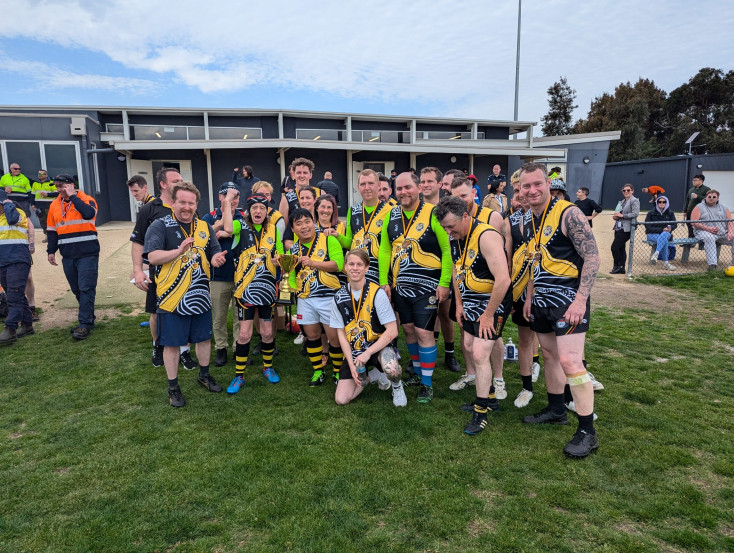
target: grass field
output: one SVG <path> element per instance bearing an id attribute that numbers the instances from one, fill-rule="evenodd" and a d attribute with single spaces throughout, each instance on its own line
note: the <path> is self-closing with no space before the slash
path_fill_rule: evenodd
<path id="1" fill-rule="evenodd" d="M 271 386 L 256 369 L 248 370 L 245 387 L 239 395 L 211 394 L 196 385 L 194 372 L 180 371 L 180 382 L 189 405 L 179 411 L 168 407 L 164 371 L 150 367 L 149 331 L 138 326 L 143 317 L 126 316 L 100 324 L 88 341 L 73 344 L 67 329 L 50 330 L 0 351 L 0 550 L 9 552 L 398 551 L 588 552 L 734 551 L 734 351 L 731 326 L 734 281 L 707 275 L 685 291 L 695 311 L 671 305 L 658 314 L 610 306 L 595 307 L 587 350 L 590 368 L 607 388 L 596 394 L 600 450 L 584 461 L 567 461 L 561 452 L 576 426 L 529 428 L 519 418 L 546 405 L 542 374 L 531 405 L 520 411 L 511 404 L 520 387 L 515 364 L 504 366 L 509 395 L 482 435 L 470 438 L 461 432 L 469 417 L 457 408 L 473 394 L 447 390 L 456 375 L 441 368 L 436 371 L 435 400 L 429 405 L 416 404 L 416 388 L 408 389 L 408 408 L 394 409 L 389 394 L 372 387 L 354 404 L 340 408 L 333 403 L 333 384 L 308 389 L 309 365 L 285 334 L 279 335 L 276 365 L 283 382 Z M 211 373 L 225 386 L 235 372 L 232 363 Z M 651 296 L 667 282 L 648 279 Z M 516 342 L 516 329 L 510 325 L 507 334 Z"/>

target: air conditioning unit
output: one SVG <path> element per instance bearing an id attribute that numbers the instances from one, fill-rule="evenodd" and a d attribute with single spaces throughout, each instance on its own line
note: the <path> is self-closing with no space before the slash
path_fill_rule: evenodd
<path id="1" fill-rule="evenodd" d="M 72 136 L 84 136 L 87 134 L 86 129 L 86 119 L 83 117 L 71 117 L 70 132 Z"/>

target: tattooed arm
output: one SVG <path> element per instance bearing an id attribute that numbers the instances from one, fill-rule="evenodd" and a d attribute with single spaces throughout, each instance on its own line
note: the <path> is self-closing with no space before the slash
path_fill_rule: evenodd
<path id="1" fill-rule="evenodd" d="M 562 231 L 572 242 L 578 254 L 583 258 L 584 262 L 580 277 L 580 281 L 575 300 L 568 309 L 565 318 L 570 325 L 578 324 L 582 320 L 586 307 L 586 302 L 589 296 L 600 265 L 600 258 L 595 238 L 586 218 L 578 207 L 571 207 L 564 213 L 562 223 Z"/>

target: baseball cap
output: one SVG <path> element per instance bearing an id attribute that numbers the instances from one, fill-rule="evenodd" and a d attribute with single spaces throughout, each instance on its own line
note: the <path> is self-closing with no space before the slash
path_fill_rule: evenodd
<path id="1" fill-rule="evenodd" d="M 225 182 L 221 185 L 219 190 L 219 194 L 224 195 L 226 195 L 227 191 L 227 190 L 232 189 L 238 191 L 240 191 L 239 190 L 235 183 L 231 182 Z"/>
<path id="2" fill-rule="evenodd" d="M 59 174 L 54 177 L 54 182 L 58 182 L 71 184 L 75 184 L 75 182 L 71 175 L 65 174 Z"/>

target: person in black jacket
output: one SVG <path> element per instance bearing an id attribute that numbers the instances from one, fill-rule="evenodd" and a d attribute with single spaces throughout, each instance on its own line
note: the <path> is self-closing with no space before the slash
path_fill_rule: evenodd
<path id="1" fill-rule="evenodd" d="M 649 211 L 645 220 L 646 223 L 657 223 L 644 225 L 648 241 L 652 242 L 656 242 L 655 252 L 651 255 L 651 262 L 656 263 L 658 259 L 662 260 L 667 270 L 673 270 L 676 268 L 669 263 L 669 250 L 668 241 L 670 240 L 672 231 L 677 225 L 675 215 L 669 208 L 669 202 L 666 196 L 658 196 L 655 208 Z"/>
<path id="2" fill-rule="evenodd" d="M 599 215 L 603 211 L 602 207 L 593 200 L 588 198 L 589 190 L 587 187 L 579 187 L 576 193 L 577 199 L 575 204 L 587 218 L 590 227 L 593 226 L 592 222 L 593 218 Z"/>

